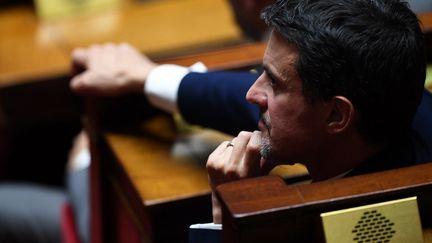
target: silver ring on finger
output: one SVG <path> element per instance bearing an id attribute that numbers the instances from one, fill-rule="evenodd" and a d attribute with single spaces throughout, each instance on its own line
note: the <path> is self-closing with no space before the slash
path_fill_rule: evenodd
<path id="1" fill-rule="evenodd" d="M 231 141 L 227 143 L 229 144 L 226 145 L 226 147 L 233 147 L 235 144 Z"/>

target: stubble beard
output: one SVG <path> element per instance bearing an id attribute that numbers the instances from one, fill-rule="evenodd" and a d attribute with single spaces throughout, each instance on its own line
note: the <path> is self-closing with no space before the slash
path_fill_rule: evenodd
<path id="1" fill-rule="evenodd" d="M 270 157 L 271 157 L 271 153 L 272 147 L 270 143 L 270 138 L 267 136 L 263 135 L 263 137 L 261 139 L 261 146 L 260 153 L 262 157 L 266 159 Z"/>
<path id="2" fill-rule="evenodd" d="M 260 153 L 261 157 L 260 166 L 261 168 L 264 173 L 269 173 L 272 169 L 278 165 L 276 160 L 274 159 L 270 137 L 264 135 L 261 139 L 261 146 Z"/>
<path id="3" fill-rule="evenodd" d="M 264 164 L 261 164 L 261 167 L 272 167 L 276 165 L 276 161 L 274 159 L 272 155 L 272 151 L 271 136 L 271 128 L 269 118 L 264 114 L 262 114 L 261 117 L 262 123 L 264 124 L 266 131 L 266 133 L 262 132 L 261 143 L 260 154 L 262 158 L 263 160 L 264 158 Z"/>

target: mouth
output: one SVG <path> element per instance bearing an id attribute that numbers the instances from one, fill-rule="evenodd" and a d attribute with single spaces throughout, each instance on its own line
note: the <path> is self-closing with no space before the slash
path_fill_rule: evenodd
<path id="1" fill-rule="evenodd" d="M 266 132 L 264 131 L 270 132 L 270 127 L 269 118 L 263 113 L 262 112 L 258 125 L 258 127 L 261 132 Z"/>
<path id="2" fill-rule="evenodd" d="M 262 119 L 260 119 L 258 125 L 259 130 L 262 132 L 266 131 L 267 129 L 267 127 Z"/>

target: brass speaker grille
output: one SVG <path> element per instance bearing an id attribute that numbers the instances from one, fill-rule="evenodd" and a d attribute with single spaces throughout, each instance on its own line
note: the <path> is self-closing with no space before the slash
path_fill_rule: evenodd
<path id="1" fill-rule="evenodd" d="M 365 211 L 357 223 L 352 231 L 353 235 L 353 241 L 358 243 L 375 242 L 380 243 L 385 243 L 389 242 L 396 232 L 394 229 L 394 223 L 389 219 L 376 210 L 370 211 Z"/>
<path id="2" fill-rule="evenodd" d="M 325 240 L 328 243 L 342 243 L 346 242 L 365 243 L 375 243 L 379 242 L 384 243 L 423 243 L 423 237 L 416 197 L 410 197 L 401 199 L 384 202 L 322 213 L 321 216 Z"/>

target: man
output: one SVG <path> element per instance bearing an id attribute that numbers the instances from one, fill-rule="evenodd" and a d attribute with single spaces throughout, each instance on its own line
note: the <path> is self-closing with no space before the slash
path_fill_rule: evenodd
<path id="1" fill-rule="evenodd" d="M 291 164 L 298 162 L 305 164 L 309 171 L 313 181 L 323 180 L 406 165 L 416 162 L 411 149 L 413 141 L 409 139 L 410 125 L 422 96 L 425 76 L 425 63 L 423 55 L 422 34 L 416 17 L 403 2 L 392 0 L 333 0 L 311 1 L 293 0 L 277 2 L 265 10 L 263 14 L 265 20 L 273 29 L 263 61 L 264 72 L 255 82 L 246 95 L 248 101 L 259 106 L 261 113 L 259 127 L 261 132 L 241 133 L 231 142 L 222 143 L 210 156 L 207 165 L 210 181 L 213 188 L 222 183 L 242 178 L 257 176 L 279 164 Z M 214 200 L 214 221 L 221 222 L 216 200 Z"/>
<path id="2" fill-rule="evenodd" d="M 278 2 L 272 8 L 277 14 L 271 18 L 267 13 L 267 20 L 274 28 L 264 60 L 265 71 L 249 91 L 248 100 L 258 105 L 264 114 L 261 124 L 264 140 L 262 166 L 272 168 L 276 162 L 304 162 L 315 180 L 326 179 L 346 173 L 353 174 L 400 166 L 414 158 L 405 155 L 406 148 L 414 145 L 405 136 L 421 97 L 425 73 L 425 66 L 421 43 L 421 32 L 415 16 L 404 4 L 397 1 L 299 1 Z M 125 88 L 117 82 L 107 82 L 105 75 L 108 69 L 116 71 L 115 65 L 98 70 L 91 65 L 102 60 L 114 60 L 108 57 L 93 60 L 107 49 L 116 49 L 109 45 L 75 51 L 75 61 L 89 67 L 86 72 L 74 78 L 72 88 L 79 93 L 96 94 L 101 87 L 107 90 L 127 91 L 140 90 L 147 77 L 146 89 L 152 89 L 152 75 L 146 77 L 156 66 L 150 65 L 150 70 L 131 71 L 140 82 Z M 191 99 L 182 87 L 194 88 L 186 81 L 199 74 L 189 74 L 183 69 L 184 74 L 180 80 L 176 91 L 172 92 L 179 104 L 172 111 L 179 109 L 188 117 L 187 106 L 181 104 Z M 386 157 L 383 163 L 364 163 L 376 155 Z M 148 61 L 136 56 L 137 63 L 128 62 L 128 67 L 137 67 Z M 395 147 L 405 148 L 399 153 L 379 153 Z M 229 152 L 237 147 L 222 143 L 221 147 Z M 120 46 L 117 51 L 133 53 L 128 46 Z M 404 156 L 401 163 L 395 165 L 400 159 L 387 163 L 400 154 Z M 102 84 L 92 84 L 92 80 L 104 80 Z M 203 99 L 210 92 L 202 92 Z M 234 106 L 220 106 L 230 110 Z M 209 169 L 213 169 L 210 158 Z M 293 14 L 297 10 L 303 14 Z M 111 95 L 110 91 L 102 93 Z M 279 104 L 281 98 L 285 103 Z M 206 78 L 213 76 L 207 73 Z M 198 119 L 191 116 L 190 120 Z M 202 102 L 207 105 L 212 102 Z M 394 148 L 392 152 L 400 151 Z M 126 56 L 114 54 L 118 57 Z"/>
<path id="3" fill-rule="evenodd" d="M 274 27 L 264 59 L 264 72 L 249 91 L 247 97 L 249 101 L 258 105 L 263 114 L 259 129 L 263 132 L 242 133 L 230 143 L 224 143 L 209 157 L 208 166 L 212 186 L 239 178 L 261 175 L 279 163 L 302 162 L 307 166 L 314 181 L 393 168 L 430 160 L 430 143 L 418 138 L 424 129 L 409 131 L 410 124 L 422 94 L 425 72 L 425 66 L 421 43 L 421 32 L 414 14 L 398 1 L 363 1 L 351 2 L 341 1 L 277 2 L 267 13 L 267 19 Z M 171 111 L 181 111 L 188 121 L 215 126 L 232 122 L 233 128 L 238 128 L 238 116 L 245 121 L 253 121 L 254 113 L 247 105 L 237 105 L 233 90 L 243 85 L 233 81 L 227 82 L 233 74 L 216 73 L 208 74 L 188 73 L 187 69 L 176 67 L 158 67 L 126 45 L 105 45 L 74 51 L 74 61 L 88 68 L 86 72 L 74 78 L 71 85 L 74 90 L 81 94 L 116 95 L 131 91 L 141 92 L 145 80 L 145 88 L 152 102 L 160 101 L 160 106 Z M 172 74 L 176 72 L 181 73 L 180 78 L 164 78 L 177 84 L 175 89 L 167 89 L 163 77 L 154 78 L 160 74 Z M 164 98 L 153 94 L 152 88 L 159 85 L 169 94 Z M 138 82 L 114 82 L 116 74 L 136 74 L 129 77 L 122 77 L 121 80 L 134 80 Z M 112 57 L 125 57 L 127 53 L 135 55 L 134 62 L 127 62 Z M 220 222 L 217 207 L 215 207 L 215 222 Z M 302 14 L 290 16 L 293 7 Z M 230 116 L 225 115 L 236 109 L 240 111 Z M 271 9 L 276 12 L 273 18 L 269 18 Z M 205 84 L 199 83 L 198 79 L 206 79 Z M 96 65 L 106 59 L 106 65 Z M 138 69 L 123 72 L 123 68 Z M 318 11 L 336 10 L 323 14 Z M 115 64 L 126 62 L 127 67 Z M 173 105 L 172 100 L 177 100 L 178 105 Z M 378 17 L 367 15 L 374 12 Z"/>
<path id="4" fill-rule="evenodd" d="M 232 180 L 264 174 L 277 164 L 301 162 L 306 165 L 314 181 L 364 173 L 404 166 L 418 162 L 425 162 L 430 156 L 430 141 L 423 147 L 424 141 L 417 140 L 417 131 L 411 132 L 409 128 L 422 94 L 425 76 L 425 67 L 420 29 L 415 15 L 401 2 L 394 0 L 371 0 L 351 1 L 347 0 L 295 1 L 279 1 L 266 11 L 265 19 L 273 28 L 264 59 L 264 72 L 256 81 L 247 94 L 247 100 L 259 106 L 262 116 L 259 127 L 262 132 L 241 133 L 231 142 L 222 143 L 209 158 L 207 165 L 210 177 L 210 182 L 213 187 Z M 107 68 L 98 70 L 91 65 L 102 60 L 114 60 L 109 56 L 125 57 L 112 52 L 133 53 L 128 46 L 105 45 L 74 52 L 75 61 L 89 68 L 85 73 L 74 78 L 72 88 L 80 94 L 98 94 L 102 86 L 108 91 L 101 93 L 112 95 L 111 90 L 123 92 L 135 90 L 139 93 L 147 78 L 145 88 L 153 101 L 161 97 L 152 98 L 152 88 L 163 80 L 153 81 L 155 73 L 175 73 L 161 68 L 157 71 L 154 65 L 147 65 L 149 70 L 142 69 L 125 73 L 137 74 L 132 79 L 142 82 L 129 85 L 116 82 L 106 82 L 106 69 L 116 72 L 115 65 L 110 64 Z M 233 127 L 237 127 L 236 116 L 248 119 L 254 114 L 240 109 L 242 115 L 229 117 L 226 111 L 240 106 L 225 100 L 225 105 L 209 100 L 212 88 L 216 89 L 216 96 L 224 90 L 231 94 L 229 86 L 221 90 L 217 89 L 219 85 L 205 84 L 205 88 L 191 81 L 199 78 L 200 74 L 190 73 L 183 69 L 181 78 L 176 79 L 177 89 L 167 91 L 179 105 L 169 108 L 170 98 L 162 98 L 162 106 L 173 111 L 179 110 L 191 122 L 201 122 L 200 117 L 219 123 L 228 124 L 225 118 L 233 119 Z M 129 63 L 128 67 L 145 67 L 144 62 L 151 62 L 136 56 L 136 63 Z M 224 81 L 220 74 L 201 74 L 203 79 L 209 80 L 215 75 L 220 82 Z M 212 117 L 204 109 L 214 111 L 216 105 L 223 108 Z M 207 105 L 217 104 L 210 107 L 199 107 L 191 105 L 198 100 Z M 215 222 L 221 221 L 215 206 Z M 104 85 L 93 83 L 97 80 L 104 80 Z M 212 94 L 210 99 L 221 101 Z M 101 53 L 108 54 L 105 58 L 100 58 Z M 200 113 L 189 112 L 189 107 Z M 224 122 L 220 122 L 219 115 L 224 117 Z"/>

